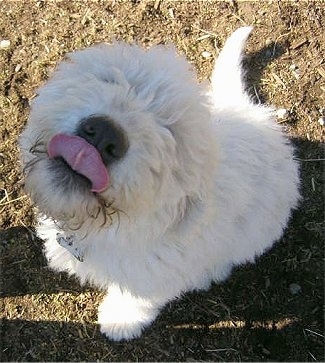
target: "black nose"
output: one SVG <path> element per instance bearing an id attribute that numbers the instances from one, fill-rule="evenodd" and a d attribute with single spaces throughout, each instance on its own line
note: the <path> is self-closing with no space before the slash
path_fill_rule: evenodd
<path id="1" fill-rule="evenodd" d="M 77 135 L 83 138 L 97 149 L 106 165 L 108 165 L 117 160 L 121 159 L 125 154 L 129 146 L 128 140 L 126 134 L 123 129 L 114 122 L 109 116 L 101 115 L 94 115 L 82 120 L 77 130 Z"/>

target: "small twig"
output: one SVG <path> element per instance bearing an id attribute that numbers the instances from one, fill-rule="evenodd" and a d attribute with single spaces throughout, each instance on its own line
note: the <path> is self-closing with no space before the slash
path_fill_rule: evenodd
<path id="1" fill-rule="evenodd" d="M 324 338 L 324 335 L 311 330 L 307 328 L 304 329 L 304 330 L 310 333 L 320 337 L 323 338 Z"/>
<path id="2" fill-rule="evenodd" d="M 272 53 L 272 59 L 275 55 L 275 52 L 277 44 L 277 43 L 279 40 L 281 38 L 287 35 L 291 34 L 291 32 L 289 32 L 281 35 L 275 40 Z"/>
<path id="3" fill-rule="evenodd" d="M 319 67 L 317 70 L 320 75 L 324 78 L 325 78 L 325 69 L 323 67 Z"/>
<path id="4" fill-rule="evenodd" d="M 2 188 L 1 191 L 2 189 L 5 195 L 0 201 L 0 205 L 2 205 L 2 202 L 5 200 L 9 201 L 9 195 L 6 189 Z"/>
<path id="5" fill-rule="evenodd" d="M 313 192 L 315 192 L 316 188 L 315 190 L 315 184 L 314 177 L 311 178 L 311 183 Z"/>
<path id="6" fill-rule="evenodd" d="M 5 202 L 2 201 L 6 198 L 3 198 L 0 202 L 0 206 L 2 206 L 10 204 L 15 202 L 26 198 L 27 196 L 25 195 L 20 197 L 19 197 L 15 199 L 9 200 Z"/>
<path id="7" fill-rule="evenodd" d="M 309 351 L 308 352 L 310 356 L 311 356 L 314 361 L 317 361 L 316 357 Z"/>
<path id="8" fill-rule="evenodd" d="M 254 92 L 259 104 L 261 104 L 261 100 L 260 100 L 257 90 L 255 86 L 253 86 Z"/>
<path id="9" fill-rule="evenodd" d="M 278 81 L 284 88 L 285 89 L 287 88 L 286 85 L 282 80 L 277 74 L 273 72 L 272 74 L 276 81 Z"/>
<path id="10" fill-rule="evenodd" d="M 194 25 L 192 25 L 192 27 L 204 33 L 214 37 L 217 38 L 218 38 L 217 34 L 214 33 L 200 28 Z"/>
<path id="11" fill-rule="evenodd" d="M 295 42 L 295 43 L 291 45 L 290 49 L 294 50 L 299 48 L 303 45 L 309 41 L 306 39 L 301 39 L 303 40 L 299 40 Z"/>
<path id="12" fill-rule="evenodd" d="M 277 124 L 281 124 L 290 122 L 290 119 L 286 118 L 288 119 L 278 120 L 277 119 Z"/>
<path id="13" fill-rule="evenodd" d="M 204 40 L 209 38 L 213 36 L 210 34 L 205 34 L 196 39 L 198 41 Z"/>
<path id="14" fill-rule="evenodd" d="M 294 156 L 294 160 L 298 161 L 307 162 L 314 162 L 325 161 L 325 159 L 324 158 L 318 159 L 303 159 L 295 157 Z"/>
<path id="15" fill-rule="evenodd" d="M 21 263 L 26 261 L 26 259 L 21 259 L 23 260 L 15 261 L 9 264 L 10 266 L 14 265 L 21 264 Z"/>
<path id="16" fill-rule="evenodd" d="M 230 13 L 230 15 L 234 17 L 240 21 L 241 21 L 244 26 L 248 25 L 247 24 L 244 20 L 235 14 L 234 13 Z"/>
<path id="17" fill-rule="evenodd" d="M 156 0 L 154 4 L 154 9 L 157 10 L 159 8 L 161 0 Z"/>
<path id="18" fill-rule="evenodd" d="M 217 349 L 205 349 L 206 352 L 221 352 L 228 351 L 239 352 L 235 349 L 233 348 L 221 348 Z"/>

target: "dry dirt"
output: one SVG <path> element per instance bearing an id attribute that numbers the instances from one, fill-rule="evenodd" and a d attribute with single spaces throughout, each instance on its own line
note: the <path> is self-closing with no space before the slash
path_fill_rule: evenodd
<path id="1" fill-rule="evenodd" d="M 87 2 L 1 1 L 0 35 L 1 41 L 0 57 L 1 83 L 0 107 L 0 198 L 1 306 L 0 347 L 1 361 L 134 361 L 324 361 L 323 298 L 324 258 L 324 150 L 322 146 L 325 127 L 318 121 L 325 111 L 325 57 L 324 53 L 325 3 L 300 1 L 284 2 L 151 1 L 113 1 Z M 301 159 L 302 192 L 303 198 L 300 208 L 296 211 L 283 238 L 255 264 L 238 267 L 227 282 L 213 286 L 208 292 L 189 294 L 167 306 L 157 320 L 140 339 L 130 342 L 114 343 L 107 341 L 100 335 L 96 321 L 96 309 L 103 293 L 88 287 L 80 287 L 77 281 L 49 271 L 42 255 L 42 243 L 33 234 L 35 223 L 31 202 L 23 192 L 16 140 L 28 118 L 28 106 L 37 86 L 46 80 L 56 63 L 66 52 L 98 42 L 116 39 L 139 42 L 145 46 L 161 43 L 174 43 L 198 71 L 198 78 L 203 81 L 209 77 L 215 56 L 231 31 L 242 25 L 255 25 L 255 30 L 247 48 L 247 64 L 250 90 L 260 100 L 291 111 L 289 117 L 282 122 L 297 147 L 297 158 Z"/>

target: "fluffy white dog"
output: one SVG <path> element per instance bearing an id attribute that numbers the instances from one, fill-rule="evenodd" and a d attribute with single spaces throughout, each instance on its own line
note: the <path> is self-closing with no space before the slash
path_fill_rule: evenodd
<path id="1" fill-rule="evenodd" d="M 165 304 L 186 291 L 208 288 L 211 282 L 225 280 L 234 265 L 252 261 L 280 238 L 299 197 L 298 187 L 299 181 L 297 164 L 293 159 L 293 149 L 279 127 L 274 121 L 273 109 L 253 103 L 245 91 L 241 66 L 243 48 L 252 28 L 246 27 L 237 30 L 227 41 L 217 60 L 212 76 L 211 86 L 199 85 L 187 62 L 171 48 L 159 46 L 146 50 L 118 42 L 111 45 L 103 44 L 69 54 L 58 66 L 49 82 L 39 89 L 38 97 L 33 101 L 29 121 L 20 141 L 27 190 L 42 213 L 38 233 L 45 241 L 46 255 L 52 268 L 75 274 L 83 283 L 89 281 L 108 293 L 99 307 L 98 319 L 102 333 L 114 340 L 129 339 L 140 336 L 142 330 L 152 322 Z"/>

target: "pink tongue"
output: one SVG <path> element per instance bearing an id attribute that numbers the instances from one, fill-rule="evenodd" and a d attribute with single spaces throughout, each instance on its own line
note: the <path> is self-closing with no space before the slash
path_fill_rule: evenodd
<path id="1" fill-rule="evenodd" d="M 62 134 L 56 134 L 50 141 L 48 145 L 48 154 L 50 158 L 61 157 L 66 161 L 71 168 L 91 181 L 92 185 L 92 191 L 97 192 L 101 192 L 106 189 L 109 183 L 109 175 L 100 155 L 95 147 L 82 138 L 77 136 Z"/>

